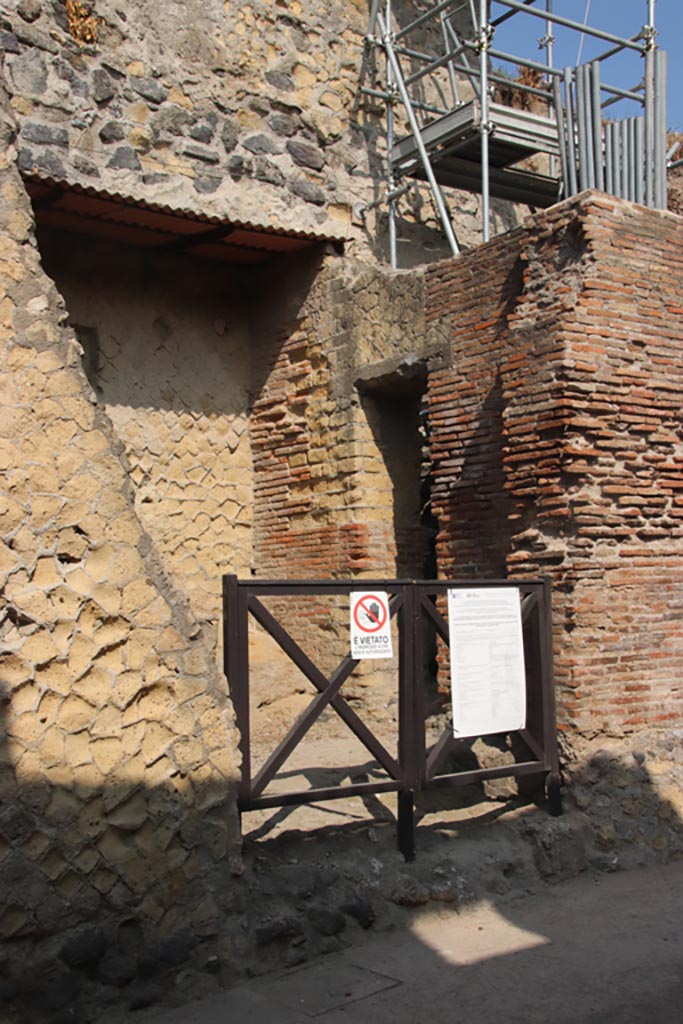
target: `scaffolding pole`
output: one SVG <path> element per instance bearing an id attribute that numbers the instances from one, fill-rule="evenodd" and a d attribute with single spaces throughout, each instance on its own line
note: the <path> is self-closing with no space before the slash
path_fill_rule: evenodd
<path id="1" fill-rule="evenodd" d="M 397 269 L 396 201 L 393 196 L 395 188 L 395 182 L 391 160 L 389 160 L 387 178 L 389 201 L 389 240 L 390 264 L 392 269 Z M 393 94 L 394 80 L 393 69 L 386 53 L 386 68 L 387 90 L 390 97 L 387 107 L 387 143 L 390 154 L 394 144 L 394 123 Z M 387 24 L 392 25 L 392 11 L 391 0 L 387 0 L 386 7 Z"/>
<path id="2" fill-rule="evenodd" d="M 482 238 L 484 242 L 488 242 L 490 237 L 490 207 L 489 152 L 489 137 L 490 127 L 488 70 L 489 50 L 492 30 L 489 25 L 488 18 L 488 0 L 480 0 L 479 17 L 480 80 L 481 92 L 481 158 L 482 180 L 481 188 L 482 198 Z"/>
<path id="3" fill-rule="evenodd" d="M 393 47 L 393 39 L 389 32 L 382 15 L 378 13 L 377 18 L 390 67 L 408 118 L 410 128 L 416 143 L 425 174 L 428 180 L 444 231 L 453 255 L 457 255 L 460 250 L 442 194 L 434 173 L 410 99 L 408 92 L 403 79 L 401 68 Z"/>

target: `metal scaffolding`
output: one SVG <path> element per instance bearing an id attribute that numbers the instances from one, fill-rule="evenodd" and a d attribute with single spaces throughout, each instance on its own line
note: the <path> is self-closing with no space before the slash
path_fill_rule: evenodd
<path id="1" fill-rule="evenodd" d="M 399 25 L 390 0 L 372 0 L 367 37 L 368 46 L 383 56 L 384 81 L 376 87 L 362 86 L 363 93 L 386 102 L 387 138 L 386 192 L 372 206 L 388 205 L 391 266 L 397 267 L 397 222 L 399 202 L 417 180 L 427 183 L 450 250 L 457 255 L 459 246 L 444 188 L 458 188 L 481 195 L 482 240 L 491 237 L 491 197 L 542 208 L 591 187 L 656 208 L 666 208 L 666 54 L 656 45 L 655 0 L 645 0 L 648 21 L 631 36 L 623 37 L 555 13 L 552 0 L 426 0 L 412 20 Z M 543 27 L 538 44 L 545 58 L 536 60 L 495 48 L 496 31 L 512 17 Z M 584 36 L 607 44 L 606 49 L 584 64 L 555 67 L 555 27 L 578 34 L 580 55 Z M 628 89 L 605 82 L 602 71 L 621 54 L 639 55 L 644 66 L 636 86 Z M 637 116 L 613 117 L 615 104 L 636 106 Z M 514 80 L 504 73 L 504 65 L 514 65 L 522 73 Z M 529 165 L 529 158 L 541 154 L 543 167 Z M 505 93 L 518 99 L 516 104 L 504 102 Z"/>

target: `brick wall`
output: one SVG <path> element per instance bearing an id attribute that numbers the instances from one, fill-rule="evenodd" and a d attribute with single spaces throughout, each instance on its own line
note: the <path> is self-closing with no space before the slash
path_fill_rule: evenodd
<path id="1" fill-rule="evenodd" d="M 420 465 L 417 404 L 407 423 L 406 403 L 367 394 L 355 386 L 357 379 L 390 368 L 407 356 L 420 360 L 434 340 L 424 324 L 423 273 L 389 274 L 352 261 L 328 256 L 320 263 L 304 259 L 260 284 L 270 297 L 253 324 L 253 399 L 250 434 L 254 470 L 253 575 L 262 578 L 360 579 L 418 575 L 426 536 L 419 523 Z M 299 598 L 267 603 L 320 666 L 331 670 L 348 651 L 348 600 Z M 376 699 L 384 684 L 392 697 L 395 692 L 395 665 L 366 663 L 345 687 L 347 695 L 372 681 L 372 691 L 358 691 L 364 701 Z M 396 445 L 397 427 L 411 436 L 404 446 Z M 280 685 L 291 667 L 284 663 L 276 685 Z M 290 689 L 301 684 L 300 676 L 292 676 Z M 266 700 L 276 684 L 268 678 Z"/>
<path id="2" fill-rule="evenodd" d="M 430 404 L 440 572 L 443 576 L 551 574 L 555 589 L 555 651 L 561 728 L 612 732 L 683 720 L 681 608 L 683 604 L 683 439 L 681 428 L 683 365 L 681 305 L 683 224 L 679 218 L 589 193 L 529 221 L 527 226 L 472 253 L 427 271 L 427 317 L 448 326 L 452 345 L 452 365 L 430 376 Z"/>
<path id="3" fill-rule="evenodd" d="M 361 400 L 354 383 L 363 367 L 406 347 L 417 334 L 415 325 L 422 315 L 421 278 L 417 275 L 403 302 L 414 300 L 411 310 L 391 305 L 390 275 L 331 258 L 321 266 L 303 263 L 284 276 L 262 284 L 270 296 L 269 309 L 254 326 L 254 396 L 250 430 L 254 469 L 254 573 L 261 577 L 305 578 L 396 575 L 398 538 L 410 538 L 403 511 L 397 509 L 392 433 L 377 425 L 388 418 L 369 400 Z M 400 334 L 396 329 L 398 310 L 405 314 Z"/>

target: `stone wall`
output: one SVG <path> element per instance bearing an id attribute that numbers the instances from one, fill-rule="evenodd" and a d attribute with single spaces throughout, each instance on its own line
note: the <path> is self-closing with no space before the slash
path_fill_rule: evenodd
<path id="1" fill-rule="evenodd" d="M 0 29 L 12 106 L 21 124 L 19 160 L 22 170 L 224 217 L 344 236 L 355 251 L 387 258 L 385 212 L 361 214 L 362 208 L 379 196 L 385 177 L 384 102 L 360 96 L 360 84 L 376 85 L 376 55 L 365 48 L 368 4 L 299 0 L 286 4 L 265 0 L 210 0 L 167 4 L 154 10 L 145 0 L 133 0 L 122 7 L 111 0 L 24 0 L 4 13 Z M 401 203 L 399 231 L 402 266 L 435 258 L 447 251 L 426 189 L 418 188 Z M 477 200 L 453 193 L 462 245 L 478 240 Z M 395 4 L 399 19 L 413 6 Z"/>
<path id="2" fill-rule="evenodd" d="M 231 266 L 156 253 L 153 257 L 141 250 L 76 236 L 42 232 L 39 237 L 44 267 L 57 284 L 86 352 L 90 376 L 99 405 L 109 418 L 123 450 L 136 511 L 176 587 L 188 597 L 194 615 L 215 627 L 220 615 L 221 573 L 228 570 L 247 576 L 251 567 L 252 476 L 248 424 L 251 382 L 245 275 Z"/>
<path id="3" fill-rule="evenodd" d="M 16 168 L 16 133 L 9 111 L 3 111 L 0 174 L 0 328 L 2 371 L 2 472 L 0 570 L 3 582 L 0 750 L 0 887 L 4 895 L 0 917 L 0 935 L 20 951 L 40 940 L 46 989 L 66 969 L 49 957 L 76 924 L 97 919 L 98 926 L 85 941 L 92 962 L 119 955 L 114 927 L 124 919 L 144 937 L 190 929 L 195 935 L 210 934 L 221 914 L 230 870 L 239 870 L 239 830 L 233 797 L 237 763 L 233 720 L 222 683 L 213 666 L 212 639 L 205 637 L 186 600 L 174 589 L 137 514 L 119 443 L 107 416 L 95 401 L 83 371 L 79 344 L 65 322 L 64 302 L 41 267 L 29 204 Z"/>
<path id="4" fill-rule="evenodd" d="M 430 376 L 430 403 L 434 464 L 434 502 L 440 525 L 438 545 L 441 573 L 451 577 L 551 574 L 555 590 L 555 658 L 561 728 L 589 735 L 681 723 L 681 603 L 683 591 L 683 442 L 680 411 L 683 382 L 681 303 L 683 225 L 678 217 L 588 193 L 530 220 L 526 227 L 458 260 L 445 262 L 428 272 L 428 316 L 448 326 L 453 348 L 452 365 Z"/>

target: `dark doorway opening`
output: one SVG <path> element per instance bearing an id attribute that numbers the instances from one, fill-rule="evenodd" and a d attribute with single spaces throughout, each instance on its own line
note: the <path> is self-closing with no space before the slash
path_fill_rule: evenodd
<path id="1" fill-rule="evenodd" d="M 426 401 L 427 370 L 424 361 L 399 366 L 389 372 L 360 379 L 356 382 L 362 406 L 391 481 L 393 528 L 396 550 L 396 573 L 398 578 L 435 579 L 437 574 L 436 553 L 436 521 L 431 510 L 431 468 Z"/>

